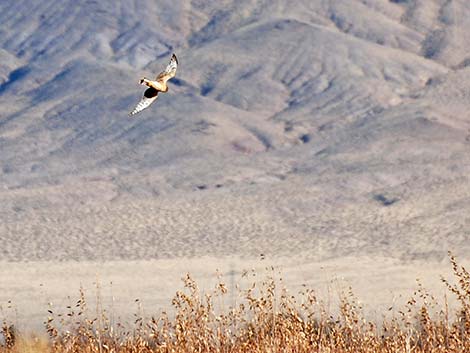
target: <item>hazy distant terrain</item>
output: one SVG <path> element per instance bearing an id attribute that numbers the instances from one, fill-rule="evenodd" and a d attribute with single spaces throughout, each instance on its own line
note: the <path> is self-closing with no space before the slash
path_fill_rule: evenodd
<path id="1" fill-rule="evenodd" d="M 463 255 L 470 251 L 469 229 L 470 108 L 470 4 L 463 0 L 310 0 L 172 1 L 41 1 L 0 2 L 0 213 L 1 259 L 5 261 L 115 261 L 237 256 L 243 258 L 258 258 L 262 254 L 274 262 L 279 258 L 312 261 L 375 256 L 400 261 L 441 261 L 449 249 Z M 168 94 L 161 95 L 156 103 L 133 119 L 126 116 L 144 92 L 137 80 L 155 75 L 166 65 L 173 51 L 181 62 Z"/>

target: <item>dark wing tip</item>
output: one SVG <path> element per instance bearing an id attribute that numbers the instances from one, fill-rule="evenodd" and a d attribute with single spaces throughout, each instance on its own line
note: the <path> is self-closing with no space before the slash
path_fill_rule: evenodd
<path id="1" fill-rule="evenodd" d="M 178 65 L 178 60 L 174 52 L 172 55 L 172 59 L 174 59 Z"/>

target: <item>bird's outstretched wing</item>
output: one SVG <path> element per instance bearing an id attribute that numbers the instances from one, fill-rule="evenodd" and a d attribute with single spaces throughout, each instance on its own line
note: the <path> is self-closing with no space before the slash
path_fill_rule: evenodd
<path id="1" fill-rule="evenodd" d="M 140 112 L 150 106 L 158 97 L 158 91 L 151 87 L 145 91 L 143 96 L 139 103 L 136 106 L 129 114 L 129 116 L 132 116 Z"/>
<path id="2" fill-rule="evenodd" d="M 156 80 L 165 83 L 170 79 L 174 77 L 175 77 L 178 64 L 178 62 L 177 58 L 175 54 L 173 54 L 168 65 L 167 65 L 166 69 L 157 76 Z"/>

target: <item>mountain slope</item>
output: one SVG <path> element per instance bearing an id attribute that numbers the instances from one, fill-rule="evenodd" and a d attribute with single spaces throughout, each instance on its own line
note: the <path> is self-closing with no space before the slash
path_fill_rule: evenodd
<path id="1" fill-rule="evenodd" d="M 0 160 L 2 235 L 9 245 L 1 252 L 7 260 L 152 258 L 235 254 L 254 256 L 259 253 L 321 259 L 349 254 L 358 256 L 373 252 L 399 258 L 441 258 L 449 246 L 466 252 L 465 233 L 468 198 L 468 78 L 465 28 L 470 8 L 464 1 L 297 1 L 294 6 L 287 0 L 199 1 L 70 1 L 42 0 L 31 6 L 31 2 L 0 3 Z M 161 95 L 156 103 L 133 119 L 127 116 L 145 89 L 137 84 L 141 76 L 153 77 L 166 65 L 172 52 L 176 52 L 180 62 L 176 79 L 170 82 L 170 92 Z M 40 244 L 55 244 L 52 252 Z"/>

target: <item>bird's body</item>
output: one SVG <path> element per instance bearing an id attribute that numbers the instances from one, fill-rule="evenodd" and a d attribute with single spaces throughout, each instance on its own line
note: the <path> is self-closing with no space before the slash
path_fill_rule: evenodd
<path id="1" fill-rule="evenodd" d="M 169 88 L 168 89 L 167 81 L 174 77 L 176 73 L 176 70 L 178 65 L 178 61 L 175 54 L 173 54 L 168 65 L 165 70 L 158 75 L 155 80 L 150 80 L 144 77 L 140 80 L 140 84 L 145 85 L 149 87 L 144 93 L 143 97 L 133 110 L 129 113 L 130 117 L 136 114 L 150 106 L 158 97 L 159 92 L 168 92 Z"/>

